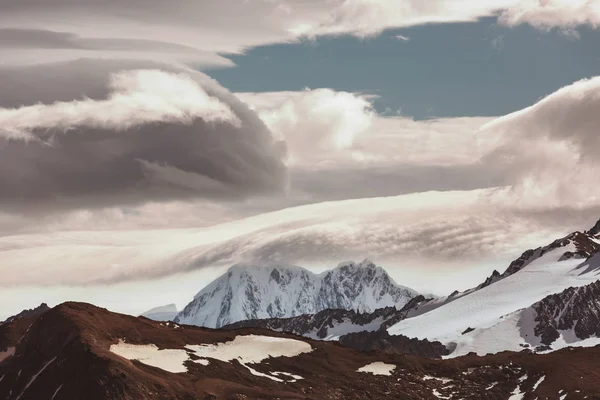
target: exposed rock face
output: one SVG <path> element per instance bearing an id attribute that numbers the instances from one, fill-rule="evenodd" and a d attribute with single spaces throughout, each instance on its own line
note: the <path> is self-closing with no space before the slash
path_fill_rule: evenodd
<path id="1" fill-rule="evenodd" d="M 535 335 L 540 336 L 543 344 L 550 345 L 561 336 L 560 331 L 570 331 L 580 340 L 587 339 L 591 337 L 600 337 L 600 280 L 588 285 L 575 288 L 571 287 L 560 293 L 548 296 L 532 306 L 537 313 L 535 320 L 537 324 L 534 329 Z"/>
<path id="2" fill-rule="evenodd" d="M 541 356 L 527 352 L 498 354 L 484 357 L 469 356 L 447 361 L 426 359 L 414 356 L 386 354 L 377 351 L 361 352 L 329 342 L 311 340 L 263 330 L 240 330 L 235 332 L 177 325 L 117 314 L 86 304 L 66 302 L 37 318 L 16 349 L 15 355 L 0 362 L 0 398 L 10 400 L 31 400 L 46 399 L 61 400 L 82 399 L 93 400 L 116 399 L 124 400 L 261 399 L 359 400 L 372 399 L 436 400 L 440 398 L 505 400 L 518 390 L 525 399 L 558 398 L 557 392 L 573 400 L 598 399 L 600 384 L 600 348 L 568 349 Z M 294 356 L 275 357 L 251 364 L 249 369 L 236 360 L 228 362 L 207 356 L 208 365 L 198 363 L 191 357 L 181 360 L 188 372 L 168 372 L 164 364 L 150 366 L 148 358 L 140 357 L 140 361 L 123 357 L 110 350 L 116 343 L 123 342 L 132 347 L 144 345 L 157 353 L 189 354 L 193 345 L 215 346 L 233 341 L 241 335 L 266 336 L 273 339 L 300 340 L 311 347 L 311 351 Z M 378 375 L 357 371 L 371 365 L 384 365 L 389 375 Z M 170 366 L 177 361 L 170 355 L 167 360 Z"/>
<path id="3" fill-rule="evenodd" d="M 435 359 L 441 359 L 443 356 L 451 353 L 444 345 L 439 342 L 431 342 L 427 340 L 421 340 L 414 338 L 408 338 L 402 335 L 392 336 L 385 330 L 381 330 L 373 332 L 364 332 L 350 333 L 339 338 L 339 343 L 345 346 L 361 351 L 378 351 L 390 354 L 406 354 Z"/>
<path id="4" fill-rule="evenodd" d="M 343 263 L 333 270 L 318 275 L 299 267 L 263 266 L 236 265 L 200 292 L 196 296 L 175 319 L 176 322 L 208 327 L 219 327 L 239 321 L 255 319 L 292 317 L 307 314 L 314 314 L 326 309 L 355 310 L 359 312 L 372 312 L 378 308 L 392 306 L 401 307 L 418 294 L 414 290 L 398 285 L 390 278 L 384 270 L 366 259 L 361 263 Z"/>

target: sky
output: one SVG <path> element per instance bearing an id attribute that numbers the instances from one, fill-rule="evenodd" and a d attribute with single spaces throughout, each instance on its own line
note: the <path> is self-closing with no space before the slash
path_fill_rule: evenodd
<path id="1" fill-rule="evenodd" d="M 496 269 L 501 270 L 528 248 L 544 245 L 572 231 L 590 228 L 600 217 L 600 199 L 594 186 L 600 165 L 598 130 L 600 119 L 600 0 L 379 0 L 194 0 L 108 2 L 101 0 L 0 0 L 0 285 L 0 319 L 45 301 L 52 305 L 68 300 L 86 301 L 132 315 L 172 302 L 181 308 L 203 287 L 234 263 L 298 265 L 320 272 L 343 261 L 369 258 L 386 269 L 397 282 L 425 293 L 444 294 L 474 286 Z"/>

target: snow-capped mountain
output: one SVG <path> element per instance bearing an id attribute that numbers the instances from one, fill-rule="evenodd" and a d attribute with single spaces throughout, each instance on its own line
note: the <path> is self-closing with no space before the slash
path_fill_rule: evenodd
<path id="1" fill-rule="evenodd" d="M 152 320 L 159 321 L 171 321 L 177 316 L 179 312 L 175 304 L 170 304 L 168 305 L 162 306 L 151 309 L 141 314 L 143 316 Z"/>
<path id="2" fill-rule="evenodd" d="M 590 318 L 596 304 L 580 300 L 578 296 L 589 300 L 595 291 L 581 288 L 597 281 L 600 262 L 600 248 L 597 230 L 593 228 L 589 231 L 572 233 L 544 247 L 527 251 L 510 265 L 503 275 L 497 272 L 476 288 L 421 304 L 418 309 L 406 313 L 407 318 L 390 327 L 387 331 L 392 335 L 401 335 L 439 341 L 452 350 L 452 357 L 474 352 L 480 355 L 508 350 L 518 351 L 527 348 L 542 350 L 549 348 L 540 345 L 549 340 L 543 337 L 562 338 L 564 343 L 556 343 L 552 350 L 575 344 L 586 337 L 572 335 L 568 328 L 564 333 L 555 334 L 568 325 L 575 323 L 575 319 L 565 320 L 568 315 L 577 315 L 584 319 Z"/>
<path id="3" fill-rule="evenodd" d="M 175 322 L 206 327 L 218 327 L 238 321 L 253 319 L 293 317 L 304 314 L 313 314 L 326 309 L 343 309 L 361 312 L 372 312 L 379 308 L 394 306 L 400 308 L 419 293 L 411 289 L 397 285 L 382 268 L 377 266 L 368 259 L 360 263 L 346 262 L 332 270 L 317 274 L 296 266 L 272 266 L 236 265 L 197 294 L 192 302 L 175 318 Z"/>

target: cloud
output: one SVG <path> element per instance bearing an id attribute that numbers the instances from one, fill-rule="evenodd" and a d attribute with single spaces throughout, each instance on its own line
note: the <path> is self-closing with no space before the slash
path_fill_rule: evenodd
<path id="1" fill-rule="evenodd" d="M 407 117 L 386 117 L 376 113 L 371 102 L 374 96 L 358 93 L 341 92 L 328 89 L 307 90 L 296 92 L 237 93 L 238 97 L 250 105 L 270 129 L 287 142 L 288 151 L 291 157 L 290 165 L 309 167 L 314 169 L 367 167 L 388 167 L 394 165 L 438 165 L 469 164 L 494 147 L 498 139 L 493 133 L 479 134 L 479 128 L 494 118 L 486 117 L 433 119 L 424 121 L 417 121 Z"/>
<path id="2" fill-rule="evenodd" d="M 510 26 L 526 23 L 541 29 L 550 29 L 556 27 L 564 29 L 568 32 L 573 32 L 573 28 L 583 25 L 587 25 L 596 28 L 600 25 L 600 4 L 594 0 L 520 0 L 510 7 L 503 11 L 500 17 L 500 22 Z"/>
<path id="3" fill-rule="evenodd" d="M 405 42 L 410 41 L 410 37 L 402 35 L 397 35 L 393 37 L 397 40 L 403 41 Z"/>
<path id="4" fill-rule="evenodd" d="M 485 162 L 510 165 L 514 175 L 513 180 L 512 199 L 518 198 L 520 204 L 536 208 L 545 208 L 563 206 L 588 207 L 599 203 L 599 198 L 592 182 L 600 171 L 600 158 L 598 151 L 600 147 L 600 139 L 597 134 L 597 128 L 600 123 L 600 77 L 578 81 L 549 95 L 530 107 L 490 122 L 482 127 L 482 133 L 496 135 L 502 138 L 497 147 L 485 157 Z"/>
<path id="5" fill-rule="evenodd" d="M 209 198 L 241 198 L 254 194 L 283 192 L 287 184 L 286 168 L 281 160 L 282 148 L 258 117 L 234 96 L 205 75 L 191 70 L 152 63 L 81 61 L 21 69 L 4 69 L 0 75 L 0 86 L 3 90 L 0 111 L 0 203 L 17 208 L 32 206 L 47 208 L 108 205 L 149 201 L 200 197 Z"/>
<path id="6" fill-rule="evenodd" d="M 56 130 L 59 135 L 75 129 L 96 128 L 119 131 L 123 131 L 139 125 L 155 123 L 178 123 L 191 124 L 196 118 L 209 122 L 227 122 L 238 126 L 240 122 L 228 105 L 216 98 L 208 95 L 197 82 L 187 75 L 164 72 L 157 70 L 130 70 L 111 74 L 108 86 L 111 92 L 106 100 L 86 99 L 25 106 L 11 109 L 4 108 L 0 109 L 0 134 L 6 139 L 19 139 L 27 141 L 41 140 L 40 134 L 36 135 L 34 131 L 47 130 Z"/>
<path id="7" fill-rule="evenodd" d="M 290 157 L 290 164 L 312 162 L 325 153 L 337 152 L 351 148 L 358 137 L 366 132 L 372 126 L 375 115 L 373 108 L 368 96 L 329 89 L 322 89 L 308 90 L 297 92 L 247 93 L 237 93 L 236 95 L 258 112 L 261 118 L 273 132 L 286 142 Z"/>
<path id="8" fill-rule="evenodd" d="M 596 2 L 589 0 L 491 0 L 483 1 L 447 0 L 433 1 L 411 0 L 282 0 L 270 1 L 222 0 L 173 0 L 168 3 L 128 0 L 127 4 L 97 0 L 55 0 L 50 3 L 42 0 L 1 0 L 0 5 L 0 48 L 3 54 L 0 64 L 37 64 L 52 61 L 63 61 L 87 57 L 122 59 L 147 59 L 163 61 L 179 61 L 199 66 L 232 65 L 222 54 L 239 54 L 250 48 L 263 45 L 292 42 L 304 37 L 347 34 L 363 37 L 376 35 L 387 29 L 406 27 L 436 23 L 469 22 L 490 16 L 501 15 L 501 21 L 510 26 L 526 22 L 544 30 L 556 26 L 569 30 L 580 25 L 597 26 L 600 14 Z"/>

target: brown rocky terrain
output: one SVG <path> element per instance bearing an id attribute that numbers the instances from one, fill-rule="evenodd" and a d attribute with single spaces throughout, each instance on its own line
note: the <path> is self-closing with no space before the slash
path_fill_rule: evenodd
<path id="1" fill-rule="evenodd" d="M 18 345 L 15 354 L 0 362 L 0 398 L 8 400 L 127 399 L 312 399 L 318 400 L 341 399 L 401 399 L 436 400 L 440 398 L 506 400 L 514 393 L 524 393 L 523 400 L 544 399 L 600 399 L 600 348 L 567 349 L 545 355 L 507 352 L 485 357 L 468 356 L 446 361 L 429 359 L 408 355 L 387 354 L 376 351 L 361 352 L 333 343 L 259 329 L 215 330 L 154 321 L 118 314 L 88 304 L 65 303 L 41 315 L 35 320 Z M 291 357 L 272 357 L 250 366 L 262 376 L 254 374 L 237 360 L 227 362 L 211 359 L 207 365 L 196 363 L 192 354 L 186 362 L 187 372 L 173 373 L 135 359 L 129 360 L 110 351 L 111 347 L 121 341 L 134 345 L 156 345 L 158 349 L 186 349 L 189 345 L 225 343 L 244 335 L 256 335 L 300 340 L 310 345 L 313 350 Z M 377 361 L 394 367 L 390 375 L 375 375 L 357 370 Z M 299 378 L 279 381 L 267 378 L 282 370 Z"/>

